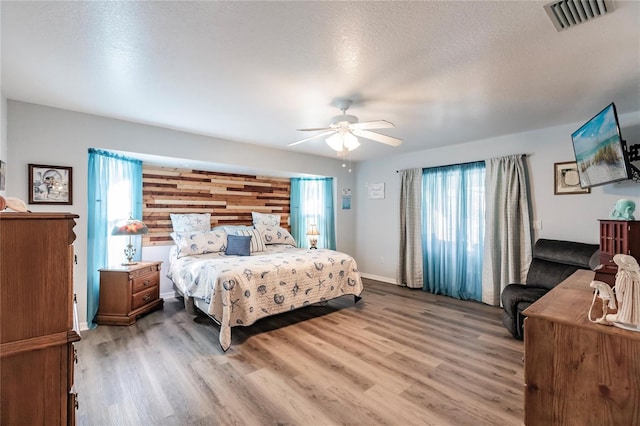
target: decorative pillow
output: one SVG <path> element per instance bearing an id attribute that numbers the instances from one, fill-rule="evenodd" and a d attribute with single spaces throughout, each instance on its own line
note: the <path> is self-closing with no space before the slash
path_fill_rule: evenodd
<path id="1" fill-rule="evenodd" d="M 243 225 L 219 225 L 214 228 L 215 229 L 222 229 L 229 235 L 238 235 L 237 232 L 239 230 L 253 229 L 253 226 Z"/>
<path id="2" fill-rule="evenodd" d="M 272 214 L 265 214 L 257 212 L 252 212 L 252 217 L 254 226 L 273 226 L 277 227 L 280 226 L 280 215 Z"/>
<path id="3" fill-rule="evenodd" d="M 250 255 L 251 236 L 244 236 L 228 234 L 227 236 L 228 242 L 225 254 L 229 255 L 248 256 Z"/>
<path id="4" fill-rule="evenodd" d="M 259 230 L 264 240 L 265 244 L 269 245 L 274 244 L 283 244 L 292 246 L 297 247 L 296 241 L 292 236 L 285 228 L 279 227 L 258 227 L 257 229 Z"/>
<path id="5" fill-rule="evenodd" d="M 206 231 L 210 230 L 210 213 L 203 213 L 201 214 L 170 214 L 173 230 L 175 232 Z"/>
<path id="6" fill-rule="evenodd" d="M 174 232 L 171 235 L 177 247 L 177 257 L 179 258 L 184 256 L 225 251 L 227 244 L 227 234 L 223 231 L 208 231 Z"/>
<path id="7" fill-rule="evenodd" d="M 238 230 L 236 235 L 247 236 L 251 236 L 251 245 L 250 250 L 253 254 L 253 252 L 261 252 L 265 250 L 264 242 L 262 238 L 261 234 L 258 229 L 251 228 L 246 230 Z"/>

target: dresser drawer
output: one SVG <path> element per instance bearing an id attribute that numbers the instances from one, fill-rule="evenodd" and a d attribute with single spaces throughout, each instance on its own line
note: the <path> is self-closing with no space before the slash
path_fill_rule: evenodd
<path id="1" fill-rule="evenodd" d="M 74 383 L 74 372 L 75 366 L 73 365 L 78 363 L 78 353 L 74 343 L 70 343 L 67 348 L 68 352 L 67 356 L 68 370 L 67 368 L 68 375 L 67 380 L 68 384 L 68 388 L 69 392 L 73 387 Z"/>
<path id="2" fill-rule="evenodd" d="M 157 285 L 150 288 L 144 290 L 140 292 L 133 294 L 132 301 L 132 305 L 131 309 L 134 310 L 147 304 L 158 299 L 159 297 L 159 286 Z"/>
<path id="3" fill-rule="evenodd" d="M 159 274 L 156 272 L 152 272 L 154 273 L 143 275 L 133 279 L 132 288 L 132 294 L 135 294 L 141 291 L 151 288 L 151 287 L 159 285 Z"/>
<path id="4" fill-rule="evenodd" d="M 76 425 L 76 413 L 79 408 L 78 394 L 74 392 L 69 392 L 67 400 L 67 425 Z"/>
<path id="5" fill-rule="evenodd" d="M 142 277 L 158 272 L 160 269 L 160 264 L 154 264 L 150 265 L 146 265 L 142 267 L 138 267 L 137 269 L 129 271 L 129 279 L 135 280 Z"/>

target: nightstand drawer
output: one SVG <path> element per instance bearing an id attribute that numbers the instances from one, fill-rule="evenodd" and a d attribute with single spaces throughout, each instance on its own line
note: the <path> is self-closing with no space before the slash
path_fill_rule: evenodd
<path id="1" fill-rule="evenodd" d="M 132 293 L 134 294 L 157 285 L 159 285 L 159 274 L 155 272 L 148 275 L 141 276 L 133 280 L 132 287 Z"/>
<path id="2" fill-rule="evenodd" d="M 156 273 L 160 270 L 160 264 L 145 265 L 141 267 L 137 267 L 136 269 L 129 271 L 129 278 L 135 280 L 142 277 Z"/>
<path id="3" fill-rule="evenodd" d="M 132 301 L 132 305 L 131 309 L 134 310 L 147 304 L 159 298 L 159 286 L 156 285 L 150 288 L 140 292 L 133 294 Z"/>

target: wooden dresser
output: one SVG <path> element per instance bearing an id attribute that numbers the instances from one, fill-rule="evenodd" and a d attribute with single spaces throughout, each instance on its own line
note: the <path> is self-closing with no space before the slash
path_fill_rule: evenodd
<path id="1" fill-rule="evenodd" d="M 75 353 L 74 342 L 80 341 L 73 293 L 74 231 L 76 215 L 64 213 L 18 213 L 0 212 L 0 395 L 0 424 L 5 425 L 21 424 L 36 425 L 74 425 L 77 397 L 73 388 Z"/>
<path id="2" fill-rule="evenodd" d="M 525 310 L 525 420 L 526 426 L 539 425 L 640 425 L 640 333 L 592 323 L 587 319 L 593 296 L 589 283 L 594 279 L 594 271 L 579 270 Z M 601 317 L 600 301 L 597 301 L 592 317 Z"/>
<path id="3" fill-rule="evenodd" d="M 161 262 L 140 262 L 134 265 L 113 267 L 100 269 L 100 297 L 98 314 L 96 316 L 96 323 L 106 325 L 130 325 L 136 322 L 137 317 L 143 314 L 163 307 L 163 299 L 159 298 L 160 274 Z"/>

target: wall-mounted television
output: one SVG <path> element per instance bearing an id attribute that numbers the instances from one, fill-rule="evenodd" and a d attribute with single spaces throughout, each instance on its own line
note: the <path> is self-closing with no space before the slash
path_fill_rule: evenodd
<path id="1" fill-rule="evenodd" d="M 630 170 L 625 143 L 622 139 L 615 104 L 611 103 L 583 125 L 571 135 L 581 187 L 587 188 L 630 179 Z"/>

